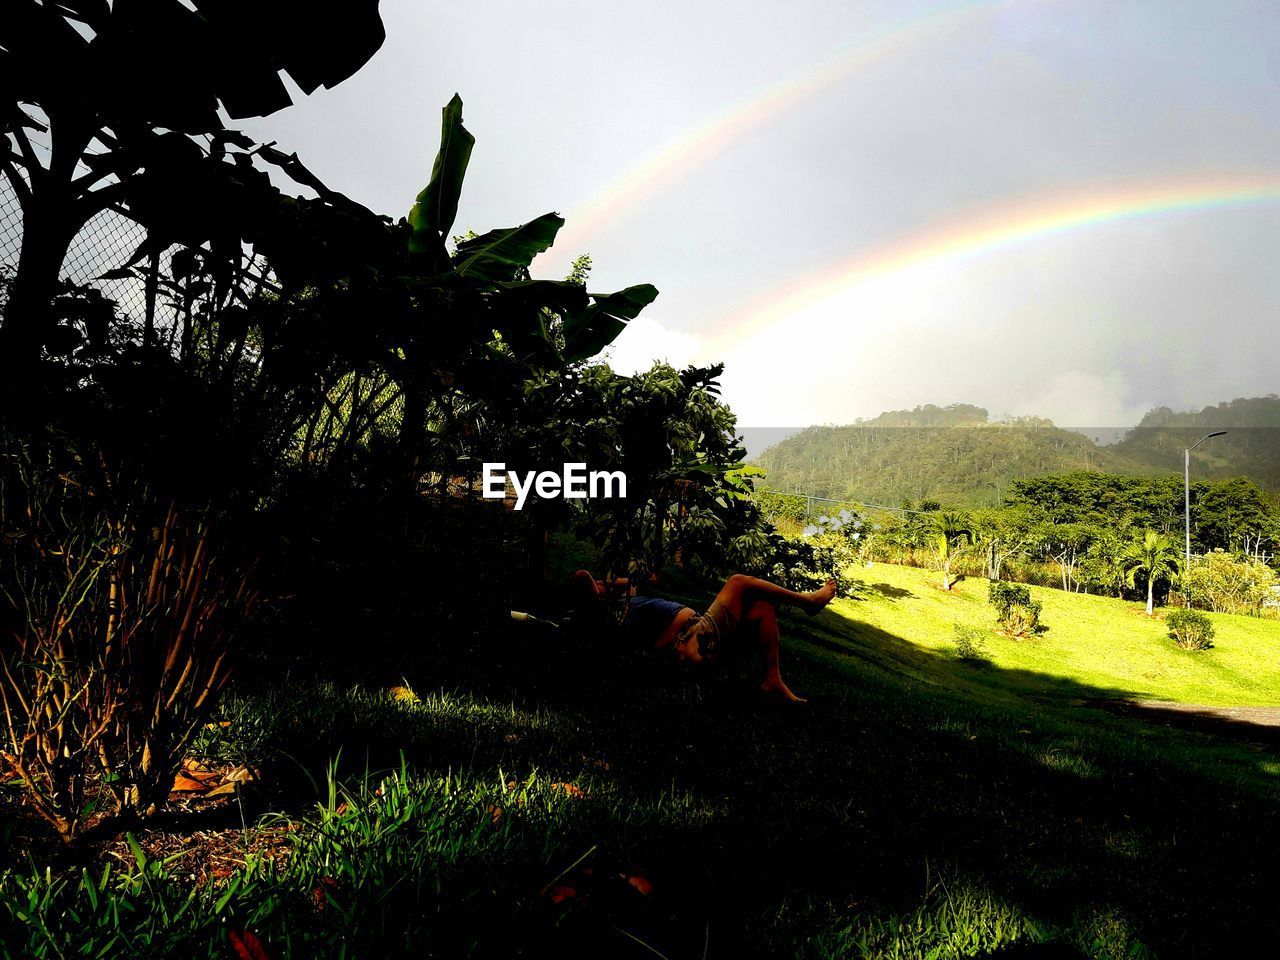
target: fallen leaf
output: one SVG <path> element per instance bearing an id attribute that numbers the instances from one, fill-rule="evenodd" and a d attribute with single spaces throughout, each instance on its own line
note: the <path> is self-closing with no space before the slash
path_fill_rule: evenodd
<path id="1" fill-rule="evenodd" d="M 647 896 L 651 894 L 653 890 L 653 885 L 648 879 L 641 875 L 638 874 L 627 877 L 627 883 L 642 895 Z"/>
<path id="2" fill-rule="evenodd" d="M 338 885 L 336 880 L 329 876 L 322 878 L 312 892 L 313 900 L 315 907 L 318 911 L 323 911 L 329 903 L 329 896 L 331 891 L 336 890 Z"/>
<path id="3" fill-rule="evenodd" d="M 199 780 L 194 779 L 180 772 L 175 778 L 174 782 L 171 788 L 171 792 L 186 792 L 203 793 L 209 789 L 207 784 Z"/>
<path id="4" fill-rule="evenodd" d="M 237 956 L 244 960 L 270 960 L 268 955 L 260 939 L 249 930 L 237 931 L 228 928 L 228 938 L 236 952 Z"/>
<path id="5" fill-rule="evenodd" d="M 218 774 L 199 761 L 189 758 L 183 761 L 182 769 L 184 774 L 192 779 L 204 781 L 216 779 Z"/>
<path id="6" fill-rule="evenodd" d="M 586 791 L 574 784 L 561 782 L 563 783 L 555 783 L 551 785 L 551 789 L 560 789 L 570 796 L 580 798 L 586 796 Z"/>
<path id="7" fill-rule="evenodd" d="M 563 885 L 559 885 L 552 888 L 550 892 L 550 899 L 552 903 L 560 903 L 577 897 L 577 892 L 575 888 Z"/>
<path id="8" fill-rule="evenodd" d="M 233 795 L 236 790 L 237 782 L 233 781 L 231 782 L 225 782 L 208 791 L 205 795 L 205 799 L 216 797 Z"/>
<path id="9" fill-rule="evenodd" d="M 496 805 L 490 804 L 487 809 L 491 817 L 491 822 L 495 824 L 500 820 L 503 815 L 503 809 Z"/>
<path id="10" fill-rule="evenodd" d="M 248 782 L 256 780 L 258 776 L 257 772 L 242 764 L 225 775 L 224 779 L 227 781 L 233 781 Z"/>

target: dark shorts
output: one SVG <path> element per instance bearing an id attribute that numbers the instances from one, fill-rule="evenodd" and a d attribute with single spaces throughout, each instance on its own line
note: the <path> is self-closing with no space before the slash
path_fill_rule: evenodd
<path id="1" fill-rule="evenodd" d="M 682 628 L 676 638 L 676 642 L 686 642 L 691 639 L 696 640 L 700 656 L 709 661 L 714 661 L 720 654 L 722 645 L 733 637 L 738 629 L 738 619 L 729 609 L 718 602 L 714 600 L 705 613 L 690 620 Z"/>

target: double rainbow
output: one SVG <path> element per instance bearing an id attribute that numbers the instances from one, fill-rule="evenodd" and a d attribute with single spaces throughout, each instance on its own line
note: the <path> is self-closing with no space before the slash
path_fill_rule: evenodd
<path id="1" fill-rule="evenodd" d="M 912 44 L 939 37 L 947 31 L 963 27 L 993 9 L 1023 4 L 1028 0 L 971 0 L 961 3 L 950 3 L 933 11 L 862 36 L 842 46 L 818 64 L 787 77 L 716 116 L 711 121 L 644 158 L 609 183 L 580 208 L 570 212 L 556 242 L 560 251 L 577 251 L 583 242 L 607 223 L 711 158 L 729 145 L 756 130 L 792 106 L 805 101 L 833 87 L 857 71 L 899 53 Z"/>
<path id="2" fill-rule="evenodd" d="M 708 346 L 722 345 L 727 338 L 737 339 L 780 322 L 805 309 L 877 279 L 916 268 L 951 264 L 1035 241 L 1119 222 L 1182 213 L 1197 213 L 1280 202 L 1280 173 L 1205 177 L 1123 185 L 1100 191 L 1095 184 L 1085 191 L 1038 198 L 1018 204 L 1000 206 L 942 227 L 925 230 L 853 255 L 772 290 L 719 322 Z"/>

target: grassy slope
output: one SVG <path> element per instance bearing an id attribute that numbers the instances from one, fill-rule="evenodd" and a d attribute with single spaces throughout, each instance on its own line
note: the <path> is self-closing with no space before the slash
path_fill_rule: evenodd
<path id="1" fill-rule="evenodd" d="M 923 649 L 945 656 L 955 650 L 954 623 L 964 624 L 990 631 L 984 652 L 1000 671 L 989 673 L 988 682 L 1027 692 L 1083 684 L 1121 695 L 1212 705 L 1280 705 L 1280 622 L 1232 615 L 1211 614 L 1216 630 L 1213 650 L 1203 652 L 1182 651 L 1169 640 L 1163 624 L 1147 619 L 1140 604 L 1031 586 L 1032 596 L 1043 603 L 1042 621 L 1049 629 L 1034 640 L 1012 640 L 994 632 L 993 610 L 986 601 L 987 580 L 964 579 L 949 593 L 940 590 L 938 573 L 877 563 L 856 573 L 869 587 L 863 601 L 840 601 L 837 609 L 850 620 L 847 631 L 850 643 L 858 644 L 866 625 L 903 637 Z"/>
<path id="2" fill-rule="evenodd" d="M 162 955 L 225 957 L 227 923 L 247 923 L 261 935 L 272 959 L 337 954 L 324 946 L 342 938 L 354 956 L 448 956 L 671 957 L 1009 957 L 1235 956 L 1280 935 L 1274 878 L 1280 868 L 1280 758 L 1267 749 L 1149 724 L 1080 704 L 1124 686 L 1119 681 L 1045 680 L 1049 656 L 1015 667 L 993 640 L 994 664 L 975 669 L 945 650 L 952 608 L 985 617 L 979 598 L 928 593 L 928 573 L 876 567 L 869 579 L 915 595 L 842 604 L 817 618 L 785 617 L 786 674 L 814 702 L 800 709 L 769 708 L 752 695 L 756 666 L 746 660 L 699 684 L 641 653 L 559 638 L 476 612 L 474 637 L 399 613 L 358 631 L 360 657 L 352 657 L 349 633 L 332 661 L 294 662 L 287 683 L 247 676 L 203 746 L 208 755 L 261 761 L 264 786 L 246 815 L 277 809 L 312 826 L 289 832 L 299 846 L 289 868 L 217 899 L 226 885 L 203 889 L 192 928 L 169 927 Z M 340 778 L 406 763 L 416 805 L 384 811 L 394 790 L 316 809 L 301 766 L 323 783 L 324 765 L 341 750 Z M 65 956 L 86 942 L 90 923 L 65 924 L 59 899 L 45 917 Z M 403 677 L 424 696 L 421 703 L 398 703 L 379 691 Z M 318 912 L 312 903 L 319 875 L 337 876 L 332 908 Z M 126 914 L 134 943 L 157 912 L 150 907 Z M 29 952 L 26 920 L 8 928 L 15 955 Z M 654 884 L 651 895 L 639 895 L 624 879 L 638 870 Z M 557 902 L 545 892 L 553 883 L 573 886 L 578 896 Z M 5 896 L 20 909 L 28 902 L 15 876 Z M 1062 630 L 1064 611 L 1046 606 L 1050 626 Z M 587 793 L 575 798 L 556 785 L 567 781 Z M 705 587 L 687 583 L 688 597 L 705 599 Z"/>

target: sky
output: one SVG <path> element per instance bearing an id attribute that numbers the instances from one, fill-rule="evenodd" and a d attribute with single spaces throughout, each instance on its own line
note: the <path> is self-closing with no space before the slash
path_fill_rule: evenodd
<path id="1" fill-rule="evenodd" d="M 476 142 L 455 229 L 484 232 L 558 210 L 568 221 L 556 245 L 534 264 L 534 276 L 561 277 L 579 252 L 593 256 L 592 291 L 653 282 L 661 295 L 609 350 L 615 368 L 629 372 L 660 358 L 676 364 L 724 362 L 723 396 L 748 428 L 838 423 L 925 403 L 975 403 L 999 415 L 1043 415 L 1066 427 L 1127 426 L 1155 405 L 1180 409 L 1277 392 L 1280 235 L 1280 21 L 1273 2 L 918 2 L 586 0 L 479 0 L 466 4 L 382 0 L 387 43 L 358 75 L 273 116 L 237 126 L 298 154 L 326 182 L 379 212 L 402 216 L 428 178 L 439 135 L 439 110 L 456 91 Z"/>

